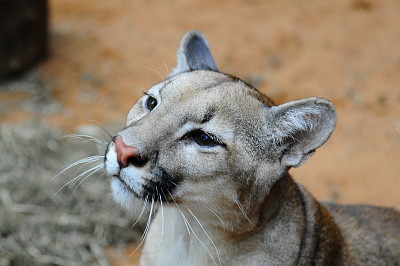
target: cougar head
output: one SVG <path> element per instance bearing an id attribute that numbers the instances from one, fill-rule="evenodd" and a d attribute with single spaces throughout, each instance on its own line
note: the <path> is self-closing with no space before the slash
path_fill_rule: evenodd
<path id="1" fill-rule="evenodd" d="M 105 170 L 112 179 L 112 189 L 115 200 L 124 206 L 128 207 L 137 200 L 150 201 L 161 201 L 165 203 L 204 204 L 221 210 L 232 204 L 239 202 L 246 207 L 264 197 L 271 187 L 289 168 L 300 166 L 321 145 L 327 140 L 334 128 L 336 119 L 334 107 L 329 101 L 319 98 L 310 98 L 294 101 L 277 106 L 268 98 L 238 78 L 219 72 L 210 51 L 207 41 L 199 31 L 190 31 L 184 35 L 179 48 L 177 65 L 168 78 L 153 86 L 138 101 L 129 112 L 125 128 L 118 132 L 108 146 L 105 162 Z"/>

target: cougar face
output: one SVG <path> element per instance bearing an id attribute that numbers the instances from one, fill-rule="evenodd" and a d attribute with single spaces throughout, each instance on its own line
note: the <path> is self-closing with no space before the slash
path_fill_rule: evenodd
<path id="1" fill-rule="evenodd" d="M 126 128 L 119 132 L 109 145 L 105 163 L 107 172 L 113 176 L 112 187 L 115 199 L 124 205 L 132 201 L 135 197 L 144 200 L 157 200 L 209 204 L 212 198 L 216 204 L 220 198 L 235 200 L 238 194 L 237 187 L 243 187 L 238 182 L 249 183 L 248 172 L 256 173 L 262 162 L 269 161 L 272 167 L 279 159 L 272 151 L 272 147 L 267 141 L 260 141 L 266 137 L 263 131 L 269 107 L 261 99 L 256 91 L 244 83 L 227 75 L 207 70 L 199 70 L 176 75 L 154 86 L 133 106 L 128 115 Z M 135 152 L 131 151 L 134 146 Z"/>
<path id="2" fill-rule="evenodd" d="M 171 203 L 200 204 L 212 205 L 219 210 L 235 204 L 249 205 L 263 199 L 270 186 L 290 167 L 301 165 L 329 136 L 335 125 L 335 111 L 332 104 L 324 99 L 312 98 L 292 102 L 275 107 L 271 100 L 238 78 L 218 72 L 206 40 L 199 31 L 193 31 L 186 34 L 182 41 L 178 54 L 178 65 L 167 79 L 151 87 L 129 112 L 126 127 L 118 133 L 109 144 L 106 154 L 105 165 L 106 171 L 112 178 L 112 189 L 115 200 L 128 208 L 137 199 L 154 202 L 160 200 Z"/>

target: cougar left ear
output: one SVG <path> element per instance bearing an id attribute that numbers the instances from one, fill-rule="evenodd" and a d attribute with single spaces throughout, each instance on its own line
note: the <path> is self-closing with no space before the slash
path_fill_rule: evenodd
<path id="1" fill-rule="evenodd" d="M 177 53 L 177 65 L 169 76 L 173 76 L 180 73 L 185 72 L 196 70 L 207 70 L 218 71 L 218 67 L 216 65 L 212 55 L 207 41 L 201 32 L 196 30 L 191 30 L 184 35 L 181 41 L 180 46 Z"/>
<path id="2" fill-rule="evenodd" d="M 336 124 L 336 114 L 335 109 L 332 103 L 324 99 L 314 97 L 290 102 L 278 106 L 274 106 L 269 109 L 271 117 L 268 127 L 267 135 L 269 139 L 281 153 L 281 163 L 287 167 L 298 167 L 304 163 L 315 151 L 319 147 L 324 144 L 331 134 Z"/>

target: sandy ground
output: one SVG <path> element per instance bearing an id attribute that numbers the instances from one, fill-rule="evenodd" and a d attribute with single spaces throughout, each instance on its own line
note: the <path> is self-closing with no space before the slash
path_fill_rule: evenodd
<path id="1" fill-rule="evenodd" d="M 361 203 L 392 206 L 400 210 L 400 15 L 400 2 L 396 0 L 301 0 L 199 1 L 114 0 L 101 0 L 85 2 L 76 0 L 51 1 L 51 56 L 39 69 L 40 80 L 48 87 L 47 96 L 57 103 L 39 112 L 32 112 L 23 105 L 27 99 L 35 97 L 35 93 L 19 88 L 0 91 L 0 122 L 17 123 L 38 115 L 66 132 L 73 132 L 80 126 L 89 124 L 94 120 L 109 128 L 123 125 L 124 118 L 131 105 L 151 84 L 161 80 L 175 64 L 175 53 L 182 34 L 192 28 L 201 29 L 208 39 L 219 67 L 223 72 L 234 74 L 250 82 L 278 103 L 311 96 L 327 98 L 335 104 L 338 114 L 337 128 L 328 142 L 301 168 L 292 170 L 293 176 L 319 199 L 347 203 Z M 124 258 L 114 265 L 122 265 Z"/>

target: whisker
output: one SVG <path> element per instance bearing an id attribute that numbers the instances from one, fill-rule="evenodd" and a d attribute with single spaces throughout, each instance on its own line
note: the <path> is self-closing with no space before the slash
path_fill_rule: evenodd
<path id="1" fill-rule="evenodd" d="M 64 138 L 72 138 L 86 140 L 104 147 L 107 147 L 108 143 L 97 139 L 97 138 L 87 135 L 70 134 L 63 137 Z"/>
<path id="2" fill-rule="evenodd" d="M 162 78 L 160 79 L 164 79 L 164 77 L 156 70 L 152 68 L 148 67 L 144 65 L 138 65 L 152 71 L 157 74 Z"/>
<path id="3" fill-rule="evenodd" d="M 162 201 L 161 195 L 158 191 L 157 187 L 156 186 L 156 190 L 160 200 L 161 210 L 162 220 L 161 235 L 159 243 L 159 247 L 161 245 L 162 237 L 163 239 L 164 227 L 164 213 Z M 163 189 L 161 188 L 160 188 L 161 190 Z"/>
<path id="4" fill-rule="evenodd" d="M 145 238 L 147 235 L 150 227 L 152 215 L 153 215 L 153 212 L 155 208 L 154 205 L 154 197 L 152 197 L 152 201 L 151 206 L 150 213 L 147 224 L 149 226 L 146 226 L 145 231 L 145 235 L 141 237 Z"/>
<path id="5" fill-rule="evenodd" d="M 224 223 L 222 219 L 219 217 L 221 216 L 219 216 L 210 208 L 206 205 L 202 203 L 200 204 L 202 205 L 207 209 L 218 218 L 223 225 L 224 225 Z"/>
<path id="6" fill-rule="evenodd" d="M 221 262 L 221 260 L 219 252 L 216 246 L 209 235 L 204 228 L 201 223 L 191 210 L 186 206 L 185 206 L 186 208 L 195 219 L 200 226 L 203 231 L 214 247 L 216 251 L 218 258 L 220 264 Z"/>
<path id="7" fill-rule="evenodd" d="M 244 216 L 250 224 L 254 227 L 256 227 L 255 225 L 248 217 L 245 213 L 242 206 L 239 202 L 235 201 L 235 202 Z"/>
<path id="8" fill-rule="evenodd" d="M 95 120 L 91 120 L 89 121 L 93 122 L 103 130 L 110 138 L 110 140 L 114 137 L 108 132 L 109 131 L 105 129 L 101 124 L 101 123 Z"/>
<path id="9" fill-rule="evenodd" d="M 202 242 L 196 234 L 194 230 L 190 225 L 188 222 L 188 225 L 190 229 L 195 237 L 205 249 L 206 250 L 210 257 L 216 265 L 217 265 L 217 264 L 211 253 L 204 243 Z"/>
<path id="10" fill-rule="evenodd" d="M 102 163 L 101 165 L 99 165 L 95 167 L 91 168 L 94 170 L 92 172 L 83 178 L 82 179 L 76 186 L 74 190 L 75 192 L 77 188 L 89 177 L 95 173 L 99 170 L 101 170 L 103 167 Z"/>
<path id="11" fill-rule="evenodd" d="M 148 233 L 150 225 L 152 215 L 153 211 L 154 203 L 154 198 L 152 198 L 151 208 L 150 211 L 146 225 L 145 229 L 142 235 L 140 244 L 136 247 L 136 249 L 129 255 L 132 255 L 140 248 L 144 241 Z"/>
<path id="12" fill-rule="evenodd" d="M 88 165 L 93 163 L 94 161 L 93 162 L 89 162 L 83 163 L 78 167 L 74 173 L 74 176 L 81 172 L 81 170 L 88 166 Z"/>
<path id="13" fill-rule="evenodd" d="M 162 60 L 165 67 L 167 71 L 167 73 L 170 73 L 170 71 L 165 61 L 163 60 Z"/>
<path id="14" fill-rule="evenodd" d="M 71 164 L 65 168 L 51 179 L 50 182 L 64 173 L 68 170 L 78 165 L 86 163 L 94 162 L 104 158 L 106 156 L 102 155 L 94 155 L 96 156 L 92 156 L 81 159 Z"/>
<path id="15" fill-rule="evenodd" d="M 75 177 L 62 186 L 61 188 L 56 191 L 54 195 L 55 195 L 65 187 L 69 185 L 69 184 L 73 184 L 72 185 L 78 180 L 79 180 L 79 178 L 92 171 L 95 169 L 97 170 L 98 168 L 102 167 L 102 164 L 101 164 L 99 165 L 98 165 L 88 170 L 87 170 L 76 177 Z"/>
<path id="16" fill-rule="evenodd" d="M 131 227 L 132 228 L 136 225 L 142 216 L 144 212 L 145 208 L 146 209 L 147 204 L 148 194 L 145 199 L 145 203 L 142 208 L 141 212 L 139 216 L 135 222 Z"/>
<path id="17" fill-rule="evenodd" d="M 171 230 L 170 229 L 171 234 L 171 238 L 173 239 L 174 233 L 174 226 L 172 226 Z M 174 216 L 170 215 L 170 219 L 171 225 L 172 225 L 174 224 L 173 219 L 172 217 Z M 165 199 L 167 199 L 167 198 L 163 190 L 164 189 L 161 189 L 161 193 L 162 193 Z M 171 211 L 170 209 L 169 211 Z M 168 189 L 167 190 L 168 192 Z"/>
<path id="18" fill-rule="evenodd" d="M 145 233 L 147 236 L 146 232 L 145 230 L 141 238 L 141 242 L 139 244 L 135 249 L 134 251 L 130 253 L 130 257 L 131 256 L 140 248 L 143 243 L 145 239 Z M 146 227 L 147 229 L 147 224 Z"/>
<path id="19" fill-rule="evenodd" d="M 212 260 L 213 260 L 214 264 L 218 265 L 208 248 L 206 246 L 200 239 L 196 234 L 194 230 L 185 216 L 182 211 L 179 207 L 176 201 L 170 192 L 167 189 L 167 191 L 171 197 L 181 214 L 183 219 L 189 235 L 191 234 L 190 231 L 192 232 L 196 239 L 197 239 L 207 252 Z M 213 242 L 205 231 L 202 225 L 201 224 L 191 211 L 185 206 L 192 215 L 198 222 L 201 227 L 211 242 L 214 246 L 216 248 Z M 219 260 L 221 262 L 218 250 L 216 249 Z"/>
<path id="20" fill-rule="evenodd" d="M 93 136 L 85 134 L 69 134 L 62 137 L 76 137 L 87 138 L 95 140 L 105 144 L 107 144 L 107 142 L 105 141 L 103 141 Z"/>
<path id="21" fill-rule="evenodd" d="M 166 180 L 169 181 L 169 182 L 177 187 L 178 185 L 176 183 L 169 179 Z"/>
<path id="22" fill-rule="evenodd" d="M 181 214 L 185 224 L 187 230 L 189 235 L 191 234 L 188 226 L 188 222 L 186 218 L 181 210 L 178 205 L 171 193 L 167 190 L 168 193 L 171 197 L 177 207 Z"/>
<path id="23" fill-rule="evenodd" d="M 193 228 L 191 227 L 189 222 L 178 205 L 174 198 L 168 190 L 167 191 L 173 200 L 178 209 L 181 214 L 188 232 L 189 236 L 191 234 L 190 231 L 192 232 L 195 237 L 205 249 L 210 256 L 210 257 L 217 266 L 217 264 L 215 260 L 210 252 L 203 242 L 202 242 L 196 234 Z"/>
<path id="24" fill-rule="evenodd" d="M 218 265 L 217 264 L 211 253 L 207 247 L 205 245 L 199 238 L 196 234 L 194 230 L 191 226 L 189 222 L 179 207 L 177 203 L 169 191 L 167 189 L 167 191 L 175 203 L 177 207 L 181 214 L 184 221 L 189 234 L 189 235 L 191 234 L 190 231 L 192 232 L 195 237 L 205 249 L 210 256 L 210 257 L 216 265 Z"/>
<path id="25" fill-rule="evenodd" d="M 70 184 L 71 185 L 70 188 L 72 188 L 75 182 L 76 182 L 83 176 L 84 176 L 94 170 L 96 170 L 101 167 L 102 167 L 102 164 L 95 166 L 83 172 L 69 181 L 64 185 L 66 185 Z"/>

